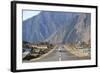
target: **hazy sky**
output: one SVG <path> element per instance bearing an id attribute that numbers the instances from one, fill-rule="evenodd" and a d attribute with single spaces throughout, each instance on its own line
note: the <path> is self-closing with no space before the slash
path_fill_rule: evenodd
<path id="1" fill-rule="evenodd" d="M 34 11 L 24 10 L 23 13 L 23 21 L 28 19 L 40 13 L 40 11 Z"/>

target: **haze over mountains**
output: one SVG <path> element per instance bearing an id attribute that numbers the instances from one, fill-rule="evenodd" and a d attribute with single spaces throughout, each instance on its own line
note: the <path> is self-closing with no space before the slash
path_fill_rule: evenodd
<path id="1" fill-rule="evenodd" d="M 23 20 L 22 31 L 22 37 L 23 41 L 32 43 L 47 42 L 56 44 L 59 43 L 69 43 L 73 42 L 78 43 L 76 42 L 81 41 L 87 43 L 91 40 L 90 34 L 91 36 L 90 29 L 91 31 L 90 25 L 91 27 L 91 14 L 87 13 L 76 13 L 68 12 L 70 13 L 66 12 L 53 12 L 43 11 L 41 12 L 37 15 L 24 21 Z"/>

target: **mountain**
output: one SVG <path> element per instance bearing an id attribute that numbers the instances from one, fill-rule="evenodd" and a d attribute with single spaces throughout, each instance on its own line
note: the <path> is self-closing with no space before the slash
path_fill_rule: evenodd
<path id="1" fill-rule="evenodd" d="M 69 33 L 66 39 L 64 40 L 68 43 L 76 43 L 76 44 L 80 42 L 82 43 L 83 42 L 87 44 L 89 44 L 91 39 L 91 15 L 89 14 L 80 14 L 79 19 L 78 17 L 77 22 L 73 28 Z"/>
<path id="2" fill-rule="evenodd" d="M 91 17 L 89 16 L 92 16 L 88 13 L 80 13 L 64 12 L 57 12 L 47 11 L 43 11 L 38 14 L 39 15 L 34 16 L 31 18 L 27 20 L 23 21 L 22 30 L 23 31 L 22 34 L 23 36 L 22 37 L 23 41 L 25 41 L 33 43 L 44 42 L 42 41 L 46 42 L 44 41 L 51 43 L 65 43 L 72 42 L 81 41 L 79 40 L 87 42 L 86 40 L 90 39 L 90 24 L 91 20 L 90 22 Z"/>

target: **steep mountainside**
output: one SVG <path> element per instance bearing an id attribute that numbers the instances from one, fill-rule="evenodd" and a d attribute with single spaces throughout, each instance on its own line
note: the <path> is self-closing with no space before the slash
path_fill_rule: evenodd
<path id="1" fill-rule="evenodd" d="M 45 43 L 45 41 L 51 43 L 65 43 L 74 42 L 81 41 L 88 42 L 90 39 L 90 26 L 91 22 L 90 24 L 91 15 L 87 13 L 69 13 L 65 12 L 67 13 L 63 12 L 52 12 L 42 11 L 42 12 L 35 16 L 27 20 L 23 21 L 22 31 L 23 37 L 22 36 L 24 42 L 25 41 L 33 43 L 36 43 L 44 41 Z"/>
<path id="2" fill-rule="evenodd" d="M 77 22 L 73 28 L 69 33 L 66 39 L 66 42 L 70 43 L 69 42 L 73 43 L 77 43 L 82 42 L 89 44 L 91 39 L 91 25 L 90 27 L 91 22 L 91 18 L 90 14 L 80 14 L 79 19 L 78 17 Z"/>

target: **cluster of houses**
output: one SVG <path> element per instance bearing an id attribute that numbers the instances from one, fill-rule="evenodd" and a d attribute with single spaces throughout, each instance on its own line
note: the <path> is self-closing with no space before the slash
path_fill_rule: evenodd
<path id="1" fill-rule="evenodd" d="M 44 48 L 48 48 L 47 45 L 31 45 L 32 48 L 41 48 L 39 49 Z"/>
<path id="2" fill-rule="evenodd" d="M 26 54 L 27 51 L 24 51 L 23 54 L 23 59 L 28 60 L 30 58 L 31 59 L 36 58 L 46 53 L 52 49 L 53 49 L 53 46 L 50 44 L 46 43 L 42 43 L 34 44 L 28 43 L 23 45 L 24 49 L 27 48 L 27 49 L 31 49 L 29 53 Z"/>

